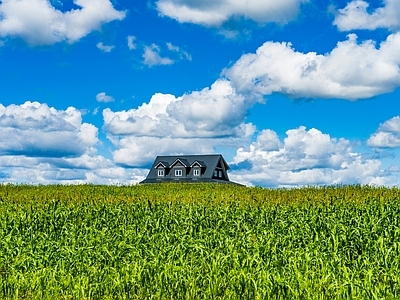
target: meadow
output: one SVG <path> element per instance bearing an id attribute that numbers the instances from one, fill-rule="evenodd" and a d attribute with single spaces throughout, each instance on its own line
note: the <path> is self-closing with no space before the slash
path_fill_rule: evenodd
<path id="1" fill-rule="evenodd" d="M 230 185 L 194 184 L 170 184 L 123 186 L 74 185 L 68 186 L 56 185 L 44 186 L 2 184 L 0 188 L 0 299 L 400 299 L 400 189 L 354 185 L 350 186 L 313 187 L 290 189 L 250 188 Z"/>

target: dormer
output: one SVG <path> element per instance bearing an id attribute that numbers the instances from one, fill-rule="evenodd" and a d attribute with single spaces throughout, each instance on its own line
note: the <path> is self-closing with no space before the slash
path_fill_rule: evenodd
<path id="1" fill-rule="evenodd" d="M 171 171 L 171 176 L 176 178 L 185 177 L 188 175 L 190 168 L 190 166 L 187 160 L 185 159 L 177 158 L 171 165 L 170 167 Z"/>
<path id="2" fill-rule="evenodd" d="M 157 177 L 163 177 L 167 175 L 170 167 L 168 163 L 163 161 L 160 161 L 159 163 L 155 165 L 155 169 L 157 169 Z"/>
<path id="3" fill-rule="evenodd" d="M 205 163 L 202 161 L 195 160 L 190 166 L 191 170 L 191 175 L 195 178 L 202 176 L 204 174 L 206 167 Z"/>

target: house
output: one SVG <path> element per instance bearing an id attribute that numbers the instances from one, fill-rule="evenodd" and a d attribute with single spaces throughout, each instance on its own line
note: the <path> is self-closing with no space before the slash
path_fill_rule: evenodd
<path id="1" fill-rule="evenodd" d="M 230 168 L 224 158 L 219 154 L 212 155 L 190 155 L 168 156 L 157 156 L 148 174 L 147 178 L 139 183 L 180 182 L 203 182 L 226 183 L 235 183 L 230 181 L 227 172 Z"/>

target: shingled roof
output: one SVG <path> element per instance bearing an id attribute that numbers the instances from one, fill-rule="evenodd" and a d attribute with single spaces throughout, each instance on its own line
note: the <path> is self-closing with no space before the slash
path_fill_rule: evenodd
<path id="1" fill-rule="evenodd" d="M 204 182 L 227 183 L 234 183 L 229 180 L 227 172 L 230 168 L 221 154 L 213 154 L 211 155 L 189 155 L 167 156 L 157 156 L 150 170 L 146 179 L 141 182 L 142 183 L 180 182 Z"/>

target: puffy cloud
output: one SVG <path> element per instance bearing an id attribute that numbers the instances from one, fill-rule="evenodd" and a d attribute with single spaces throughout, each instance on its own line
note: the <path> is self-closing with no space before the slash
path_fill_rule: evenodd
<path id="1" fill-rule="evenodd" d="M 129 49 L 132 50 L 136 49 L 136 44 L 133 42 L 137 39 L 136 38 L 135 36 L 128 36 L 127 39 L 127 44 Z"/>
<path id="2" fill-rule="evenodd" d="M 122 20 L 125 16 L 125 12 L 115 10 L 112 4 L 109 0 L 74 0 L 74 3 L 81 8 L 72 10 L 64 13 L 52 6 L 49 0 L 3 0 L 0 5 L 0 37 L 6 37 L 8 36 L 21 38 L 31 45 L 40 45 L 53 44 L 58 42 L 65 41 L 72 43 L 82 38 L 94 30 L 98 30 L 105 23 L 115 20 Z"/>
<path id="3" fill-rule="evenodd" d="M 108 95 L 104 92 L 103 92 L 96 94 L 96 100 L 99 102 L 103 102 L 105 103 L 114 101 L 114 98 Z"/>
<path id="4" fill-rule="evenodd" d="M 144 136 L 140 137 L 134 136 L 127 136 L 117 139 L 113 139 L 114 145 L 119 148 L 113 152 L 113 158 L 116 163 L 123 165 L 138 167 L 149 165 L 157 155 L 204 154 L 214 153 L 214 147 L 219 144 L 222 140 L 214 139 L 179 138 L 164 137 L 166 138 L 158 137 L 150 137 Z"/>
<path id="5" fill-rule="evenodd" d="M 209 88 L 187 94 L 177 98 L 173 95 L 155 94 L 150 101 L 137 108 L 126 111 L 114 112 L 109 109 L 103 111 L 104 124 L 109 138 L 118 149 L 113 154 L 114 160 L 119 163 L 136 166 L 148 163 L 158 154 L 181 153 L 208 153 L 213 152 L 214 147 L 218 145 L 235 145 L 240 140 L 247 139 L 254 133 L 254 125 L 244 123 L 248 110 L 255 102 L 237 94 L 228 81 L 224 80 L 218 80 Z"/>
<path id="6" fill-rule="evenodd" d="M 396 116 L 388 120 L 381 124 L 376 132 L 368 139 L 367 144 L 368 146 L 376 148 L 393 148 L 400 147 L 400 117 Z"/>
<path id="7" fill-rule="evenodd" d="M 96 47 L 104 52 L 108 52 L 107 53 L 111 52 L 114 48 L 114 46 L 109 46 L 105 45 L 101 42 L 100 42 L 96 44 Z"/>
<path id="8" fill-rule="evenodd" d="M 210 26 L 218 26 L 225 22 L 232 17 L 240 16 L 244 18 L 253 20 L 260 23 L 274 22 L 282 24 L 285 24 L 294 19 L 298 14 L 300 3 L 307 2 L 302 0 L 282 0 L 278 1 L 272 0 L 250 0 L 246 1 L 230 0 L 211 0 L 203 1 L 181 0 L 159 0 L 157 3 L 157 8 L 160 14 L 174 19 L 182 23 L 186 22 Z"/>
<path id="9" fill-rule="evenodd" d="M 86 148 L 94 146 L 98 141 L 97 135 L 98 131 L 92 124 L 82 123 L 81 114 L 77 109 L 70 107 L 64 111 L 60 111 L 43 104 L 28 101 L 21 105 L 12 105 L 5 107 L 0 104 L 0 136 L 2 137 L 0 141 L 0 155 L 19 155 L 49 157 L 79 156 L 85 152 Z"/>
<path id="10" fill-rule="evenodd" d="M 198 92 L 197 91 L 183 96 L 177 101 L 172 102 L 167 108 L 167 113 L 179 123 L 177 124 L 183 124 L 184 130 L 192 136 L 209 137 L 216 137 L 238 135 L 237 130 L 242 131 L 243 128 L 237 128 L 244 122 L 248 109 L 255 103 L 251 100 L 246 98 L 242 95 L 238 94 L 232 86 L 229 81 L 223 80 L 217 80 L 210 88 L 206 88 Z"/>
<path id="11" fill-rule="evenodd" d="M 21 105 L 10 105 L 6 107 L 0 104 L 0 175 L 3 182 L 54 183 L 82 183 L 86 182 L 114 184 L 119 183 L 133 183 L 137 182 L 145 177 L 145 170 L 127 170 L 117 166 L 111 161 L 96 153 L 95 147 L 98 143 L 98 129 L 91 124 L 83 123 L 80 111 L 75 108 L 70 107 L 65 110 L 58 110 L 36 102 L 27 102 Z"/>
<path id="12" fill-rule="evenodd" d="M 149 103 L 145 103 L 136 109 L 132 109 L 128 111 L 113 112 L 109 109 L 104 109 L 103 114 L 105 125 L 109 133 L 115 135 L 127 135 L 161 137 L 190 138 L 196 137 L 203 138 L 209 138 L 225 136 L 241 136 L 250 132 L 247 126 L 242 125 L 245 119 L 248 109 L 255 103 L 238 94 L 227 80 L 218 80 L 209 88 L 187 94 L 177 98 L 173 95 L 159 94 L 155 94 L 151 99 Z"/>
<path id="13" fill-rule="evenodd" d="M 368 12 L 369 3 L 361 0 L 354 0 L 347 4 L 345 8 L 339 10 L 333 23 L 342 31 L 348 31 L 356 29 L 366 29 L 373 30 L 379 28 L 387 28 L 393 31 L 400 31 L 400 2 L 397 0 L 384 0 L 384 6 L 377 9 L 371 13 Z"/>
<path id="14" fill-rule="evenodd" d="M 74 158 L 38 158 L 22 156 L 0 156 L 0 174 L 2 174 L 2 182 L 16 183 L 20 183 L 24 182 L 28 183 L 43 184 L 60 183 L 69 184 L 86 183 L 105 184 L 134 184 L 144 179 L 147 173 L 146 169 L 127 169 L 120 167 L 114 165 L 111 161 L 93 153 L 86 153 L 80 157 Z"/>
<path id="15" fill-rule="evenodd" d="M 256 53 L 243 55 L 233 66 L 225 70 L 224 74 L 232 83 L 238 93 L 264 96 L 275 92 L 284 94 L 294 98 L 338 98 L 354 100 L 363 98 L 367 98 L 391 91 L 400 86 L 400 33 L 388 36 L 387 40 L 381 43 L 377 49 L 373 41 L 368 40 L 357 44 L 356 35 L 350 33 L 348 40 L 338 43 L 336 47 L 332 52 L 322 55 L 313 52 L 303 53 L 295 51 L 289 43 L 283 43 L 267 42 L 257 49 Z"/>
<path id="16" fill-rule="evenodd" d="M 349 141 L 345 139 L 336 139 L 315 129 L 306 130 L 304 126 L 286 132 L 287 136 L 281 144 L 275 132 L 268 130 L 264 130 L 258 135 L 257 140 L 248 147 L 238 149 L 232 165 L 234 170 L 230 175 L 231 179 L 251 185 L 280 186 L 314 185 L 321 184 L 353 184 L 357 183 L 364 184 L 395 184 L 399 182 L 390 172 L 381 170 L 381 161 L 365 158 L 362 154 L 354 152 Z"/>

